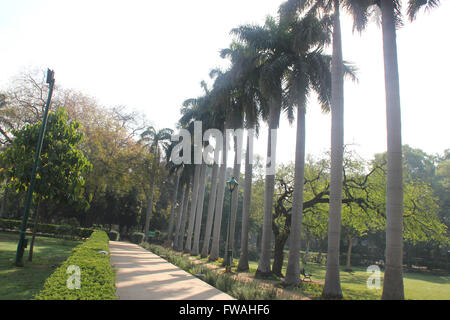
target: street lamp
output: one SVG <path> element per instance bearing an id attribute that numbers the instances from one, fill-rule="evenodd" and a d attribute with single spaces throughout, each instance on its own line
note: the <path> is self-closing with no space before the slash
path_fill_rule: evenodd
<path id="1" fill-rule="evenodd" d="M 22 225 L 20 233 L 20 236 L 17 248 L 15 262 L 15 266 L 23 267 L 23 263 L 22 258 L 23 258 L 24 250 L 27 246 L 28 241 L 25 239 L 27 223 L 29 213 L 32 199 L 34 186 L 36 181 L 36 177 L 40 162 L 40 156 L 47 123 L 49 108 L 50 105 L 55 81 L 54 76 L 54 71 L 47 69 L 47 78 L 46 82 L 49 84 L 49 89 L 47 101 L 45 106 L 44 111 L 43 119 L 41 124 L 39 136 L 35 154 L 35 159 L 32 171 L 30 184 L 28 188 L 25 203 L 25 209 L 22 221 Z"/>
<path id="2" fill-rule="evenodd" d="M 231 217 L 232 198 L 232 194 L 238 183 L 233 176 L 230 180 L 226 181 L 226 183 L 230 192 L 230 205 L 228 221 L 227 240 L 226 242 L 227 244 L 225 262 L 225 268 L 226 272 L 230 272 L 231 270 L 232 258 L 232 252 L 230 242 L 231 241 L 230 237 Z"/>

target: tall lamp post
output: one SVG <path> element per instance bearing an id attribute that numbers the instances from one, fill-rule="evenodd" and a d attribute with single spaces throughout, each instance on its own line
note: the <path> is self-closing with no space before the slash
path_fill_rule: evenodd
<path id="1" fill-rule="evenodd" d="M 232 252 L 231 248 L 230 241 L 233 241 L 230 238 L 231 216 L 232 198 L 232 194 L 238 183 L 233 176 L 230 180 L 226 181 L 226 183 L 230 192 L 230 205 L 228 221 L 227 240 L 226 242 L 227 244 L 225 262 L 225 271 L 227 272 L 231 272 L 232 256 Z"/>
<path id="2" fill-rule="evenodd" d="M 45 108 L 42 122 L 40 130 L 38 142 L 35 155 L 35 160 L 34 165 L 32 171 L 30 185 L 27 191 L 24 214 L 20 233 L 20 237 L 17 248 L 15 262 L 15 266 L 23 266 L 23 261 L 22 261 L 24 250 L 27 246 L 27 239 L 25 239 L 26 230 L 28 217 L 30 209 L 33 193 L 34 186 L 36 181 L 36 175 L 38 170 L 41 150 L 46 127 L 49 108 L 51 101 L 52 94 L 55 81 L 54 76 L 54 71 L 47 69 L 47 77 L 46 81 L 49 85 L 49 89 L 47 102 Z"/>

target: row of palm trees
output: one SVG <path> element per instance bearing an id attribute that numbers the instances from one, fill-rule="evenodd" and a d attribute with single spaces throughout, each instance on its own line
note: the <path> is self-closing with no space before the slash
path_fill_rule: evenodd
<path id="1" fill-rule="evenodd" d="M 323 296 L 327 298 L 342 298 L 339 273 L 339 246 L 341 222 L 344 119 L 344 76 L 356 79 L 353 66 L 343 61 L 340 19 L 340 12 L 343 7 L 353 18 L 355 31 L 362 32 L 367 25 L 371 14 L 381 10 L 385 72 L 388 154 L 386 213 L 386 267 L 382 299 L 404 299 L 402 269 L 402 232 L 403 208 L 400 101 L 396 41 L 396 28 L 402 24 L 401 1 L 389 0 L 288 0 L 280 6 L 278 17 L 268 17 L 263 25 L 244 25 L 232 30 L 235 39 L 229 47 L 221 51 L 221 56 L 230 60 L 231 66 L 225 71 L 215 69 L 210 73 L 215 82 L 210 90 L 202 83 L 205 93 L 200 97 L 186 100 L 181 110 L 182 114 L 179 125 L 193 133 L 197 121 L 201 121 L 203 130 L 215 127 L 225 133 L 227 129 L 245 128 L 258 133 L 261 121 L 268 123 L 268 137 L 261 252 L 256 274 L 262 276 L 270 275 L 271 231 L 275 174 L 267 169 L 276 165 L 276 134 L 281 114 L 286 113 L 290 123 L 297 114 L 294 194 L 293 198 L 290 246 L 285 282 L 289 285 L 297 285 L 300 279 L 300 252 L 305 154 L 305 115 L 310 93 L 315 91 L 323 111 L 331 111 L 331 169 L 327 266 Z M 214 157 L 217 161 L 212 166 L 211 188 L 207 213 L 203 247 L 199 247 L 205 192 L 207 163 L 172 166 L 176 173 L 176 183 L 180 201 L 176 222 L 172 210 L 169 229 L 169 241 L 174 228 L 173 245 L 175 249 L 215 260 L 219 259 L 220 235 L 224 198 L 228 139 L 234 139 L 235 157 L 233 175 L 239 180 L 241 170 L 237 146 L 242 144 L 240 136 L 230 136 L 224 134 L 222 153 L 215 152 Z M 252 138 L 249 134 L 246 143 L 243 208 L 242 213 L 241 248 L 238 270 L 248 270 L 248 231 L 252 186 Z M 431 8 L 438 5 L 440 1 L 424 0 L 409 0 L 407 14 L 412 21 L 421 7 Z M 233 192 L 231 208 L 230 245 L 233 249 L 238 197 L 238 192 Z M 326 54 L 325 49 L 331 44 L 332 55 Z M 202 148 L 209 147 L 208 142 Z"/>

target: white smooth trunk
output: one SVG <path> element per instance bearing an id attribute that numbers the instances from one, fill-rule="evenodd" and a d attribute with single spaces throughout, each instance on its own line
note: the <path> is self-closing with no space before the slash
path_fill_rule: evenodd
<path id="1" fill-rule="evenodd" d="M 245 166 L 245 174 L 244 193 L 242 215 L 241 247 L 240 257 L 239 262 L 237 269 L 239 271 L 245 271 L 249 270 L 248 255 L 248 222 L 250 214 L 251 201 L 252 179 L 252 174 L 253 166 L 250 160 L 252 150 L 250 150 L 250 137 L 247 137 L 247 144 Z"/>
<path id="2" fill-rule="evenodd" d="M 217 188 L 217 179 L 219 168 L 218 164 L 214 163 L 213 165 L 211 183 L 211 188 L 209 198 L 207 216 L 206 227 L 203 245 L 201 255 L 202 258 L 204 258 L 208 255 L 209 251 L 211 235 L 213 219 L 214 219 L 214 212 L 216 200 Z"/>
<path id="3" fill-rule="evenodd" d="M 383 43 L 385 78 L 386 104 L 387 134 L 387 173 L 386 196 L 386 267 L 384 275 L 384 281 L 382 297 L 383 300 L 403 300 L 404 296 L 403 275 L 402 271 L 403 259 L 403 240 L 402 236 L 403 230 L 403 192 L 402 169 L 401 114 L 396 39 L 396 33 L 394 19 L 394 11 L 392 1 L 381 0 Z"/>
<path id="4" fill-rule="evenodd" d="M 239 192 L 240 184 L 239 184 L 234 188 L 236 189 L 232 192 L 231 207 L 231 215 L 230 238 L 230 248 L 232 252 L 232 258 L 234 255 L 235 231 L 236 221 L 237 217 L 238 205 Z M 242 141 L 243 135 L 238 135 L 234 140 L 235 144 L 234 149 L 235 147 L 235 155 L 233 173 L 235 180 L 239 183 L 240 179 L 240 173 L 241 167 L 240 156 L 241 150 L 237 150 L 238 147 L 242 146 Z"/>
<path id="5" fill-rule="evenodd" d="M 188 217 L 189 199 L 189 195 L 191 187 L 190 186 L 190 182 L 188 182 L 186 186 L 185 194 L 184 195 L 184 199 L 183 203 L 184 203 L 182 214 L 182 220 L 180 228 L 179 236 L 177 246 L 177 250 L 182 251 L 183 249 L 183 245 L 186 228 L 186 225 Z"/>
<path id="6" fill-rule="evenodd" d="M 187 238 L 184 250 L 186 252 L 190 252 L 192 247 L 192 239 L 194 227 L 195 220 L 195 216 L 197 205 L 198 194 L 200 177 L 201 165 L 196 164 L 195 166 L 194 175 L 194 182 L 192 190 L 191 207 L 190 211 L 188 229 Z"/>
<path id="7" fill-rule="evenodd" d="M 273 200 L 275 181 L 275 174 L 269 173 L 267 171 L 269 163 L 266 163 L 265 189 L 264 200 L 264 211 L 261 246 L 261 253 L 256 274 L 264 276 L 271 273 L 271 267 L 270 263 L 271 255 L 272 226 L 273 204 Z M 269 117 L 269 131 L 268 136 L 267 159 L 270 159 L 270 163 L 273 168 L 276 164 L 276 138 L 271 144 L 272 137 L 272 133 L 271 129 L 277 129 L 279 121 L 281 103 L 275 102 L 273 98 L 270 106 Z"/>
<path id="8" fill-rule="evenodd" d="M 328 232 L 328 242 L 327 265 L 323 296 L 329 298 L 342 298 L 342 293 L 340 283 L 340 275 L 339 262 L 342 194 L 343 149 L 344 127 L 344 89 L 343 85 L 344 75 L 342 53 L 342 46 L 340 20 L 339 5 L 339 1 L 335 0 L 334 5 L 333 44 L 332 60 L 331 109 L 331 166 L 329 211 Z"/>
<path id="9" fill-rule="evenodd" d="M 300 279 L 300 263 L 301 233 L 302 227 L 303 201 L 304 174 L 305 168 L 305 108 L 300 106 L 297 109 L 297 126 L 296 149 L 295 165 L 294 188 L 293 200 L 291 218 L 291 225 L 289 251 L 288 262 L 285 280 L 286 284 L 295 285 L 299 283 Z"/>
<path id="10" fill-rule="evenodd" d="M 222 161 L 219 171 L 219 179 L 217 193 L 216 210 L 214 219 L 213 238 L 211 246 L 211 250 L 209 260 L 214 261 L 218 259 L 219 255 L 220 235 L 222 218 L 224 197 L 226 180 L 226 171 L 227 149 L 227 141 L 226 130 L 227 126 L 225 122 L 224 129 L 225 127 L 223 140 Z"/>
<path id="11" fill-rule="evenodd" d="M 205 193 L 206 181 L 206 172 L 207 166 L 204 162 L 201 166 L 201 170 L 199 182 L 199 188 L 196 213 L 195 221 L 194 238 L 193 247 L 191 251 L 191 255 L 199 255 L 199 245 L 201 229 L 201 225 L 203 213 L 204 197 Z"/>
<path id="12" fill-rule="evenodd" d="M 183 212 L 186 189 L 187 189 L 187 184 L 185 187 L 181 186 L 182 190 L 182 192 L 180 198 L 181 202 L 178 211 L 177 222 L 176 227 L 175 236 L 173 244 L 173 248 L 176 249 L 178 249 L 178 240 L 179 238 L 181 225 Z"/>

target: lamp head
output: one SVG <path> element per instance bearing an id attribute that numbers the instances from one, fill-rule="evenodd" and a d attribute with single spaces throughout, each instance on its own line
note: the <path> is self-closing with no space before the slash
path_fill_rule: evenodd
<path id="1" fill-rule="evenodd" d="M 238 183 L 233 176 L 230 180 L 226 181 L 226 183 L 231 193 L 232 192 L 233 192 L 236 187 L 238 184 Z"/>

